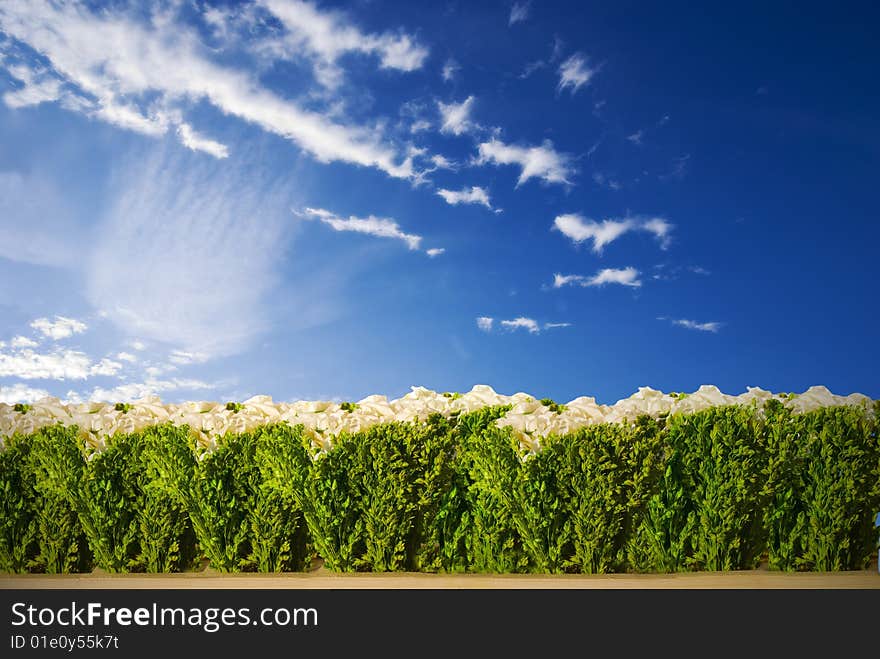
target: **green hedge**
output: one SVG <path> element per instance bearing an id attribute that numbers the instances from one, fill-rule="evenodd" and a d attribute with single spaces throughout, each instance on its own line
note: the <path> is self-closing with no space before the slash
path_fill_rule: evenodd
<path id="1" fill-rule="evenodd" d="M 877 546 L 874 516 L 880 505 L 880 402 L 872 409 L 836 406 L 796 415 L 775 400 L 762 407 L 720 406 L 697 413 L 591 426 L 564 436 L 547 437 L 538 453 L 525 452 L 510 430 L 493 424 L 508 408 L 494 407 L 446 419 L 437 414 L 421 424 L 390 423 L 336 438 L 331 451 L 317 451 L 301 426 L 273 425 L 221 439 L 217 450 L 203 453 L 186 428 L 165 425 L 111 438 L 105 451 L 91 454 L 79 440 L 77 428 L 54 427 L 9 438 L 0 456 L 0 571 L 13 572 L 165 572 L 192 570 L 206 561 L 218 571 L 302 571 L 319 559 L 333 571 L 376 571 L 592 573 L 754 569 L 765 559 L 773 570 L 846 570 L 866 568 Z"/>

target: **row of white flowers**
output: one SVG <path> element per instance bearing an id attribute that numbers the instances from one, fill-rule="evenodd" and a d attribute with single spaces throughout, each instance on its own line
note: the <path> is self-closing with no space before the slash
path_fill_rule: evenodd
<path id="1" fill-rule="evenodd" d="M 280 422 L 302 425 L 309 430 L 317 447 L 329 450 L 334 437 L 343 432 L 356 432 L 387 421 L 422 422 L 435 412 L 444 416 L 475 411 L 488 406 L 511 405 L 511 410 L 496 423 L 500 427 L 511 427 L 527 450 L 537 450 L 541 439 L 551 434 L 564 434 L 592 424 L 630 421 L 643 414 L 658 416 L 662 414 L 690 413 L 715 406 L 737 404 L 760 404 L 775 397 L 798 413 L 821 407 L 845 405 L 871 406 L 873 401 L 865 395 L 836 396 L 823 386 L 812 387 L 800 395 L 776 394 L 755 387 L 737 396 L 725 395 L 716 386 L 703 385 L 695 393 L 670 395 L 647 387 L 613 405 L 600 405 L 591 397 L 579 397 L 561 406 L 551 408 L 529 394 L 500 395 L 487 385 L 478 385 L 466 394 L 445 394 L 414 386 L 409 394 L 392 401 L 381 395 L 369 396 L 353 405 L 324 401 L 273 402 L 270 396 L 255 396 L 236 406 L 215 402 L 188 402 L 180 404 L 164 404 L 155 396 L 144 398 L 124 407 L 112 403 L 94 402 L 79 404 L 66 404 L 56 398 L 43 398 L 25 409 L 0 402 L 0 442 L 15 433 L 31 434 L 41 428 L 59 423 L 68 426 L 76 425 L 92 447 L 99 451 L 106 447 L 107 438 L 117 433 L 131 433 L 152 425 L 170 422 L 178 426 L 187 425 L 198 434 L 201 444 L 210 451 L 225 433 L 241 433 L 262 425 Z"/>

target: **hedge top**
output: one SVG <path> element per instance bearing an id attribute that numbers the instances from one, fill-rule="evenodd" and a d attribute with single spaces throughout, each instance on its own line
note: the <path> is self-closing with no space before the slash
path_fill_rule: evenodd
<path id="1" fill-rule="evenodd" d="M 520 392 L 510 396 L 500 395 L 487 385 L 477 385 L 466 394 L 439 393 L 418 386 L 401 398 L 390 401 L 384 395 L 371 395 L 356 403 L 323 401 L 273 402 L 270 396 L 255 396 L 241 403 L 195 402 L 164 404 L 155 395 L 128 403 L 65 403 L 56 398 L 44 398 L 30 405 L 0 403 L 0 441 L 16 433 L 30 434 L 43 427 L 53 425 L 76 426 L 94 448 L 100 450 L 106 445 L 106 438 L 118 433 L 132 433 L 149 426 L 170 422 L 178 426 L 188 425 L 206 448 L 215 448 L 217 439 L 229 433 L 241 433 L 263 425 L 286 422 L 292 425 L 303 425 L 317 444 L 329 448 L 333 438 L 343 432 L 356 432 L 376 425 L 395 421 L 420 422 L 437 413 L 447 417 L 492 406 L 507 406 L 511 408 L 496 422 L 499 427 L 509 426 L 527 447 L 536 448 L 541 438 L 553 434 L 565 434 L 589 425 L 630 421 L 640 416 L 688 413 L 723 405 L 761 405 L 768 400 L 779 400 L 798 414 L 821 407 L 847 405 L 872 407 L 873 401 L 862 394 L 834 395 L 825 387 L 815 386 L 800 394 L 787 393 L 777 394 L 754 387 L 737 396 L 724 394 L 715 386 L 703 385 L 694 393 L 665 393 L 646 387 L 613 405 L 600 405 L 591 397 L 582 396 L 563 404 Z"/>

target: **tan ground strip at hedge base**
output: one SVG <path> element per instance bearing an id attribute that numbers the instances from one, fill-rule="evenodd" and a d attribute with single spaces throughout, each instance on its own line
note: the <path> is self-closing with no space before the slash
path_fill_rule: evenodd
<path id="1" fill-rule="evenodd" d="M 0 575 L 0 589 L 326 589 L 622 589 L 880 589 L 880 575 L 874 567 L 865 571 L 787 573 L 764 570 L 725 572 L 658 574 L 562 575 L 521 575 L 390 573 L 337 574 L 320 570 L 315 572 L 274 574 L 221 574 L 212 572 L 169 574 L 130 574 Z"/>

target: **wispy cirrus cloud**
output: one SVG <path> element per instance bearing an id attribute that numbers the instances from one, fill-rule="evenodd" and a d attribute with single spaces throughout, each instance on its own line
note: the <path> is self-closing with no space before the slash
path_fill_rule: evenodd
<path id="1" fill-rule="evenodd" d="M 419 250 L 423 239 L 420 235 L 405 233 L 396 221 L 388 218 L 382 218 L 371 215 L 365 218 L 354 216 L 343 218 L 325 209 L 307 207 L 302 212 L 303 216 L 319 220 L 339 232 L 354 232 L 381 238 L 388 238 L 403 241 L 410 250 Z M 435 252 L 431 256 L 439 255 Z"/>
<path id="2" fill-rule="evenodd" d="M 652 234 L 658 241 L 662 249 L 666 249 L 671 239 L 670 234 L 673 227 L 665 218 L 636 216 L 619 219 L 608 219 L 598 222 L 575 213 L 576 214 L 563 214 L 556 217 L 552 228 L 559 231 L 576 244 L 592 240 L 592 251 L 601 255 L 604 247 L 630 231 L 642 231 Z"/>
<path id="3" fill-rule="evenodd" d="M 495 137 L 478 145 L 478 156 L 474 162 L 478 165 L 489 163 L 497 165 L 514 165 L 520 168 L 517 187 L 532 178 L 536 178 L 547 183 L 571 185 L 571 178 L 575 172 L 569 155 L 555 150 L 551 141 L 546 140 L 539 146 L 524 146 L 505 143 Z"/>
<path id="4" fill-rule="evenodd" d="M 575 53 L 562 62 L 558 69 L 559 81 L 557 88 L 559 92 L 570 89 L 572 94 L 576 94 L 579 89 L 588 84 L 597 71 L 596 69 L 592 69 L 588 66 L 586 57 L 580 53 Z"/>
<path id="5" fill-rule="evenodd" d="M 568 285 L 575 285 L 583 287 L 602 286 L 608 284 L 616 284 L 631 287 L 639 287 L 643 284 L 639 279 L 639 271 L 632 267 L 618 269 L 610 268 L 601 269 L 594 275 L 589 277 L 581 275 L 563 275 L 558 273 L 554 274 L 553 288 L 561 288 Z"/>
<path id="6" fill-rule="evenodd" d="M 83 3 L 51 3 L 45 0 L 8 0 L 0 5 L 0 29 L 17 42 L 28 46 L 40 54 L 51 67 L 51 73 L 62 81 L 57 100 L 66 108 L 141 134 L 157 137 L 165 134 L 171 126 L 178 126 L 178 136 L 184 144 L 221 158 L 225 152 L 218 143 L 198 134 L 193 127 L 180 129 L 184 110 L 203 100 L 227 115 L 249 123 L 289 140 L 320 162 L 342 162 L 379 169 L 392 177 L 410 179 L 417 176 L 410 158 L 401 157 L 398 148 L 386 142 L 372 129 L 335 122 L 324 113 L 307 110 L 262 86 L 252 74 L 217 63 L 194 30 L 175 20 L 169 11 L 139 12 L 108 8 L 96 13 Z M 405 69 L 421 62 L 422 54 L 405 35 L 397 40 L 367 39 L 388 67 Z M 326 40 L 309 37 L 305 41 L 319 50 L 339 36 L 332 29 Z M 356 31 L 340 31 L 353 41 L 344 47 L 351 48 L 363 35 Z M 10 64 L 34 69 L 35 64 L 14 61 Z M 298 2 L 296 6 L 306 13 L 314 6 Z"/>
<path id="7" fill-rule="evenodd" d="M 547 322 L 542 325 L 533 318 L 520 316 L 513 319 L 499 321 L 498 326 L 501 330 L 514 331 L 522 329 L 531 334 L 538 334 L 543 330 L 571 327 L 573 324 L 566 322 Z M 476 323 L 479 330 L 488 333 L 492 332 L 495 326 L 495 318 L 482 316 L 476 318 Z"/>
<path id="8" fill-rule="evenodd" d="M 441 75 L 444 82 L 450 82 L 454 80 L 461 68 L 457 61 L 450 57 L 444 64 L 442 68 Z"/>
<path id="9" fill-rule="evenodd" d="M 95 244 L 84 260 L 87 299 L 96 307 L 105 310 L 107 317 L 128 336 L 163 343 L 182 351 L 220 355 L 233 354 L 247 347 L 252 339 L 268 326 L 271 307 L 266 305 L 266 296 L 279 282 L 278 269 L 292 236 L 289 208 L 294 191 L 287 180 L 265 176 L 252 166 L 209 160 L 171 148 L 160 149 L 123 164 L 109 186 L 111 193 L 97 228 Z"/>
<path id="10" fill-rule="evenodd" d="M 530 0 L 516 1 L 512 6 L 509 14 L 508 25 L 511 26 L 519 22 L 524 22 L 528 17 L 530 12 L 531 4 Z"/>
<path id="11" fill-rule="evenodd" d="M 378 57 L 381 68 L 409 72 L 420 69 L 429 54 L 428 48 L 420 44 L 414 36 L 403 31 L 379 33 L 368 33 L 361 30 L 342 12 L 318 9 L 317 4 L 300 0 L 258 0 L 258 5 L 266 10 L 283 25 L 283 33 L 261 45 L 261 49 L 279 58 L 292 59 L 305 56 L 312 60 L 316 80 L 325 87 L 334 88 L 341 83 L 343 72 L 337 61 L 346 54 L 356 53 Z"/>
<path id="12" fill-rule="evenodd" d="M 658 320 L 665 321 L 669 321 L 671 324 L 692 330 L 705 332 L 716 333 L 720 330 L 723 325 L 723 323 L 715 321 L 709 322 L 699 322 L 687 319 L 674 319 L 663 316 L 657 318 Z"/>
<path id="13" fill-rule="evenodd" d="M 220 159 L 227 158 L 230 153 L 227 146 L 218 142 L 205 137 L 196 132 L 189 124 L 183 122 L 178 125 L 178 133 L 182 144 L 188 148 L 195 151 L 201 151 Z"/>

